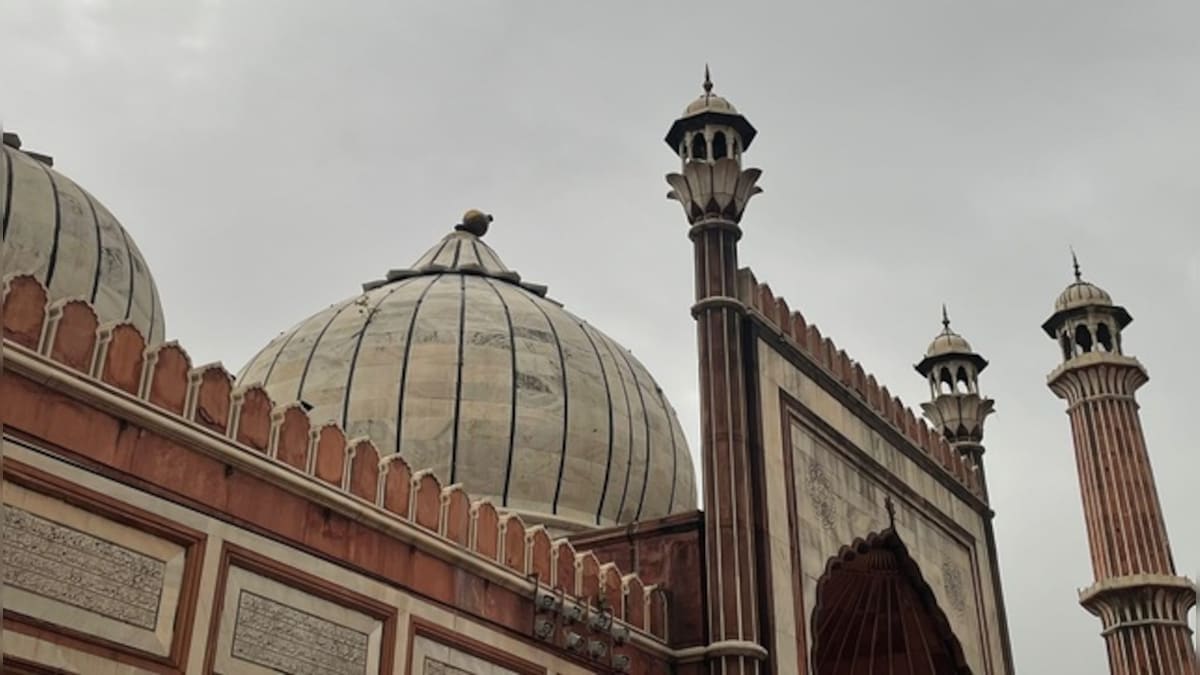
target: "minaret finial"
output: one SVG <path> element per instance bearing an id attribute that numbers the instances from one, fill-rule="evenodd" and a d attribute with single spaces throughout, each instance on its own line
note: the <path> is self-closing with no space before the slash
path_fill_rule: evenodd
<path id="1" fill-rule="evenodd" d="M 1082 281 L 1081 271 L 1079 263 L 1075 252 L 1073 248 L 1074 247 L 1070 247 L 1075 278 L 1077 282 Z"/>
<path id="2" fill-rule="evenodd" d="M 887 512 L 889 520 L 889 529 L 895 530 L 895 505 L 890 495 L 886 495 L 885 500 L 885 508 Z"/>
<path id="3" fill-rule="evenodd" d="M 708 64 L 706 62 L 705 69 L 705 79 L 703 85 L 706 95 L 710 95 L 713 88 L 713 84 L 711 80 L 710 72 Z"/>
<path id="4" fill-rule="evenodd" d="M 945 331 L 949 333 L 950 327 L 950 320 L 948 316 L 947 306 L 944 302 L 942 305 L 942 323 Z"/>

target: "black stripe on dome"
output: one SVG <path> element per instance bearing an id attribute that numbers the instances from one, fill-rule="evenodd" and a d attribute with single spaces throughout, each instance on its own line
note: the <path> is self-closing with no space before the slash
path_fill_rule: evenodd
<path id="1" fill-rule="evenodd" d="M 607 406 L 608 420 L 607 458 L 601 496 L 597 510 L 596 521 L 598 525 L 601 521 L 601 514 L 607 497 L 608 483 L 611 471 L 614 437 L 614 426 L 612 398 L 607 372 L 600 352 L 588 328 L 583 322 L 576 319 L 577 323 L 592 347 L 600 367 L 600 372 L 604 385 Z"/>
<path id="2" fill-rule="evenodd" d="M 601 340 L 614 363 L 618 363 L 617 370 L 626 408 L 628 432 L 627 453 L 627 462 L 625 476 L 621 496 L 614 520 L 620 523 L 622 511 L 624 511 L 628 493 L 630 471 L 632 464 L 633 442 L 633 422 L 631 404 L 624 371 L 620 367 L 609 340 Z"/>
<path id="3" fill-rule="evenodd" d="M 151 278 L 150 283 L 150 312 L 149 325 L 147 331 L 147 340 L 152 340 L 154 330 L 157 320 L 157 310 L 158 306 L 156 285 Z"/>
<path id="4" fill-rule="evenodd" d="M 92 289 L 90 295 L 90 302 L 94 305 L 96 301 L 101 274 L 103 258 L 103 248 L 101 226 L 95 204 L 90 194 L 85 191 L 80 189 L 89 208 L 92 218 L 94 226 L 96 246 L 96 263 L 93 278 Z"/>
<path id="5" fill-rule="evenodd" d="M 555 341 L 560 364 L 560 371 L 563 397 L 563 422 L 560 453 L 560 459 L 554 497 L 552 504 L 552 513 L 557 514 L 567 451 L 567 439 L 569 424 L 569 398 L 567 370 L 562 343 L 553 322 L 545 310 L 539 303 L 539 299 L 531 294 L 524 294 L 544 317 Z"/>
<path id="6" fill-rule="evenodd" d="M 676 489 L 676 485 L 678 480 L 678 450 L 674 426 L 675 428 L 674 420 L 664 394 L 660 388 L 656 386 L 658 395 L 664 414 L 669 431 L 671 443 L 672 455 L 672 480 L 667 512 L 669 514 L 673 512 Z"/>
<path id="7" fill-rule="evenodd" d="M 485 243 L 482 243 L 482 248 L 492 260 L 493 266 L 501 270 L 507 269 L 493 249 Z M 482 255 L 480 258 L 482 263 Z"/>
<path id="8" fill-rule="evenodd" d="M 449 239 L 443 239 L 435 252 L 429 258 L 428 262 L 421 265 L 436 264 L 438 256 L 440 256 L 442 252 L 449 243 Z"/>
<path id="9" fill-rule="evenodd" d="M 517 349 L 515 343 L 515 333 L 509 307 L 501 292 L 491 280 L 485 277 L 485 280 L 495 293 L 503 308 L 507 325 L 510 348 L 511 364 L 511 370 L 510 379 L 511 383 L 510 408 L 509 443 L 505 468 L 504 486 L 502 496 L 502 505 L 507 506 L 514 460 L 515 442 L 515 431 L 517 415 L 517 379 L 518 375 L 517 356 Z"/>
<path id="10" fill-rule="evenodd" d="M 398 290 L 419 277 L 411 277 L 401 281 L 393 286 L 389 291 L 381 296 L 369 310 L 362 326 L 356 338 L 355 345 L 349 364 L 349 371 L 343 399 L 341 428 L 348 430 L 348 413 L 351 390 L 353 385 L 355 369 L 361 346 L 368 328 L 378 309 L 386 299 Z"/>
<path id="11" fill-rule="evenodd" d="M 43 165 L 41 167 L 49 181 L 54 201 L 55 212 L 53 242 L 49 254 L 49 258 L 46 276 L 44 283 L 48 290 L 51 285 L 55 271 L 61 232 L 61 208 L 59 191 L 55 180 L 51 171 Z"/>
<path id="12" fill-rule="evenodd" d="M 306 359 L 299 382 L 295 399 L 303 402 L 303 391 L 310 368 L 316 352 L 324 336 L 331 325 L 342 312 L 349 306 L 354 304 L 352 300 L 343 303 L 332 315 L 320 330 Z"/>
<path id="13" fill-rule="evenodd" d="M 422 291 L 415 304 L 410 319 L 405 338 L 405 344 L 403 358 L 401 365 L 401 376 L 399 384 L 396 425 L 395 453 L 399 455 L 402 447 L 402 437 L 404 405 L 404 400 L 409 360 L 412 343 L 413 333 L 419 312 L 426 296 L 429 291 L 444 275 L 438 273 Z"/>
<path id="14" fill-rule="evenodd" d="M 126 300 L 126 306 L 123 319 L 128 320 L 131 314 L 133 297 L 135 288 L 135 273 L 132 250 L 130 244 L 128 234 L 123 227 L 118 227 L 121 234 L 126 253 L 126 263 L 129 269 L 129 287 Z"/>
<path id="15" fill-rule="evenodd" d="M 457 456 L 461 410 L 462 378 L 464 361 L 466 300 L 465 295 L 466 275 L 459 275 L 460 285 L 460 302 L 458 322 L 458 337 L 454 407 L 452 429 L 450 464 L 450 484 L 456 483 Z"/>
<path id="16" fill-rule="evenodd" d="M 452 261 L 450 265 L 451 268 L 457 268 L 461 254 L 462 244 L 462 240 L 456 240 L 455 245 L 454 252 Z"/>
<path id="17" fill-rule="evenodd" d="M 645 464 L 642 487 L 640 493 L 638 505 L 633 521 L 639 520 L 643 509 L 647 485 L 649 481 L 649 475 L 651 451 L 651 439 L 648 413 L 639 379 L 636 371 L 623 348 L 618 347 L 625 362 L 633 376 L 643 414 L 646 441 Z"/>
<path id="18" fill-rule="evenodd" d="M 266 387 L 269 382 L 275 367 L 282 354 L 286 349 L 292 340 L 304 325 L 308 323 L 308 318 L 290 332 L 284 340 L 283 343 L 273 356 L 266 373 L 260 385 Z"/>
<path id="19" fill-rule="evenodd" d="M 479 266 L 482 267 L 487 267 L 480 252 L 480 249 L 477 240 L 472 240 L 471 242 L 473 253 Z"/>
<path id="20" fill-rule="evenodd" d="M 0 154 L 3 154 L 6 170 L 6 180 L 4 206 L 4 211 L 0 219 L 0 239 L 6 239 L 10 218 L 12 203 L 13 186 L 14 180 L 12 159 L 9 151 L 0 144 Z"/>

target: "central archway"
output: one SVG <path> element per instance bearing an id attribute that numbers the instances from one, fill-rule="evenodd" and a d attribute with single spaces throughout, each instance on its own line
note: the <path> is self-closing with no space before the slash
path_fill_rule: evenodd
<path id="1" fill-rule="evenodd" d="M 813 617 L 813 663 L 815 675 L 970 675 L 961 647 L 931 590 L 897 534 L 890 528 L 846 547 L 829 561 L 817 587 L 817 601 Z"/>

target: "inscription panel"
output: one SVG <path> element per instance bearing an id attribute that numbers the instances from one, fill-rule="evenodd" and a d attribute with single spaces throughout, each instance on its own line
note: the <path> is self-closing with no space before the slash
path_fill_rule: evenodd
<path id="1" fill-rule="evenodd" d="M 162 657 L 170 653 L 174 620 L 186 558 L 184 547 L 12 483 L 5 483 L 3 570 L 5 609 Z"/>
<path id="2" fill-rule="evenodd" d="M 298 675 L 365 675 L 369 647 L 367 634 L 297 609 L 243 589 L 239 595 L 232 645 L 232 656 L 263 666 Z"/>
<path id="3" fill-rule="evenodd" d="M 7 586 L 22 589 L 49 599 L 92 611 L 105 617 L 150 630 L 156 626 L 166 568 L 165 562 L 39 516 L 14 506 L 5 508 L 4 518 L 3 579 Z"/>
<path id="4" fill-rule="evenodd" d="M 229 567 L 213 670 L 218 673 L 252 675 L 283 672 L 298 675 L 373 675 L 379 673 L 383 623 L 376 618 L 242 568 Z"/>

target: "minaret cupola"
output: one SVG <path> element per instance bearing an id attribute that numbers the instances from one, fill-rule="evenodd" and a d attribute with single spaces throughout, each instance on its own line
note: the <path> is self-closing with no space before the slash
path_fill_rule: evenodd
<path id="1" fill-rule="evenodd" d="M 677 153 L 684 163 L 694 160 L 711 164 L 726 158 L 736 160 L 740 166 L 742 153 L 749 147 L 756 134 L 756 130 L 744 116 L 726 99 L 713 93 L 713 85 L 707 65 L 705 69 L 704 93 L 687 106 L 682 116 L 673 123 L 665 139 L 666 143 Z"/>
<path id="2" fill-rule="evenodd" d="M 947 310 L 943 304 L 942 313 L 943 329 L 931 342 L 923 358 L 914 368 L 926 378 L 930 387 L 930 400 L 922 405 L 925 416 L 956 450 L 975 467 L 981 469 L 983 449 L 982 442 L 984 421 L 993 411 L 994 401 L 979 394 L 979 375 L 988 365 L 987 360 L 974 351 L 966 339 L 951 329 Z"/>
<path id="3" fill-rule="evenodd" d="M 1047 335 L 1059 343 L 1064 363 L 1093 352 L 1102 352 L 1122 354 L 1121 331 L 1133 320 L 1125 308 L 1114 304 L 1112 298 L 1106 291 L 1083 279 L 1077 257 L 1072 253 L 1075 280 L 1056 299 L 1053 315 L 1041 325 Z"/>

